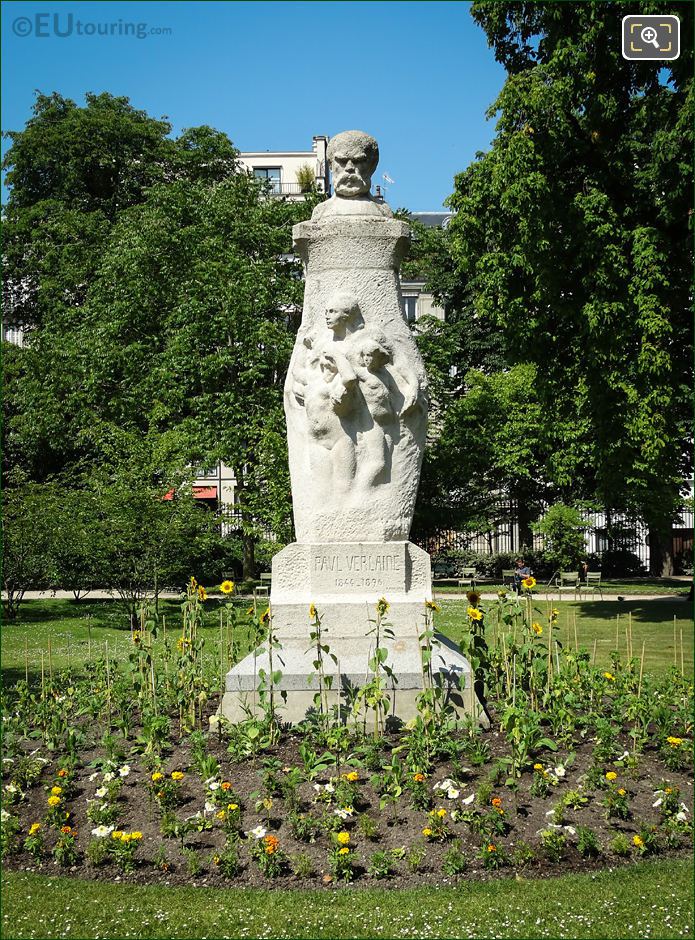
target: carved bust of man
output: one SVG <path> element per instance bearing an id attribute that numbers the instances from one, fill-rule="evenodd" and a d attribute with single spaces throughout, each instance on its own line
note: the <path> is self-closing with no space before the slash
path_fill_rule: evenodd
<path id="1" fill-rule="evenodd" d="M 332 138 L 328 144 L 327 155 L 333 178 L 334 194 L 330 199 L 314 208 L 311 221 L 319 221 L 328 217 L 345 216 L 392 218 L 393 214 L 387 204 L 378 202 L 370 195 L 371 179 L 379 160 L 379 149 L 376 139 L 363 131 L 352 130 L 341 133 Z"/>

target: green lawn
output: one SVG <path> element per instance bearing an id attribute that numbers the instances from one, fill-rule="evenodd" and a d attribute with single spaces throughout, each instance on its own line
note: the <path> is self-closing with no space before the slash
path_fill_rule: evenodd
<path id="1" fill-rule="evenodd" d="M 391 891 L 383 889 L 338 889 L 307 891 L 271 891 L 239 888 L 219 889 L 118 885 L 12 873 L 2 879 L 3 938 L 113 937 L 124 938 L 364 938 L 383 937 L 488 938 L 619 938 L 646 937 L 664 938 L 693 936 L 693 869 L 689 861 L 659 861 L 588 874 L 538 880 L 499 879 L 486 883 L 459 882 L 458 886 Z"/>
<path id="2" fill-rule="evenodd" d="M 68 600 L 29 600 L 22 605 L 19 622 L 5 624 L 2 631 L 2 668 L 5 681 L 10 683 L 24 677 L 26 645 L 30 677 L 40 675 L 42 650 L 44 654 L 44 667 L 48 669 L 48 646 L 50 640 L 52 669 L 63 669 L 70 660 L 72 667 L 88 658 L 90 647 L 92 656 L 103 655 L 107 641 L 111 655 L 123 657 L 132 649 L 129 631 L 123 609 L 116 600 L 92 601 L 88 599 L 78 603 Z M 596 663 L 608 664 L 612 650 L 619 648 L 624 656 L 626 643 L 625 629 L 631 615 L 633 654 L 638 657 L 645 642 L 645 670 L 658 673 L 674 664 L 674 616 L 676 627 L 676 664 L 680 666 L 680 638 L 683 634 L 683 660 L 687 672 L 693 673 L 693 637 L 692 606 L 680 599 L 666 597 L 656 600 L 621 602 L 564 601 L 554 604 L 559 610 L 559 636 L 562 642 L 573 644 L 575 619 L 578 643 L 592 652 L 596 640 Z M 442 600 L 442 610 L 436 619 L 437 628 L 457 640 L 467 625 L 467 600 Z M 219 654 L 219 605 L 213 600 L 206 605 L 207 642 L 206 651 L 211 669 L 215 658 Z M 170 633 L 180 630 L 180 604 L 166 600 L 161 605 Z M 241 628 L 238 637 L 242 650 L 250 649 L 249 631 Z M 546 616 L 549 605 L 539 597 L 534 601 L 541 618 Z M 236 604 L 242 613 L 246 611 L 247 601 Z M 616 617 L 618 621 L 618 644 L 616 648 Z M 483 601 L 483 609 L 492 605 Z"/>
<path id="3" fill-rule="evenodd" d="M 601 589 L 604 596 L 633 595 L 687 595 L 689 588 L 689 582 L 675 579 L 663 578 L 642 578 L 633 580 L 617 579 L 602 580 Z M 437 594 L 461 593 L 471 589 L 465 586 L 459 587 L 455 579 L 442 579 L 444 583 L 436 582 L 434 586 Z M 509 588 L 501 583 L 483 582 L 478 585 L 479 590 L 486 594 Z M 535 592 L 543 595 L 548 588 L 544 582 L 539 581 Z M 594 596 L 599 597 L 598 591 Z M 588 596 L 592 592 L 585 592 Z M 568 596 L 572 595 L 567 591 Z"/>

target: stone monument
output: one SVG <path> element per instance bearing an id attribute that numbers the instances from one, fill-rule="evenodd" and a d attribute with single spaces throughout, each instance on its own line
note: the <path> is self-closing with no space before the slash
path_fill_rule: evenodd
<path id="1" fill-rule="evenodd" d="M 377 140 L 362 131 L 346 131 L 331 139 L 327 153 L 333 177 L 334 196 L 317 206 L 310 220 L 293 227 L 294 246 L 305 267 L 305 292 L 302 322 L 291 359 L 284 391 L 296 540 L 273 558 L 270 603 L 274 633 L 282 647 L 275 654 L 275 668 L 283 671 L 274 700 L 284 721 L 298 722 L 313 709 L 317 690 L 309 611 L 313 604 L 321 620 L 322 642 L 331 647 L 323 668 L 335 676 L 330 697 L 335 705 L 342 690 L 364 686 L 374 645 L 372 631 L 377 601 L 384 597 L 390 605 L 386 619 L 393 635 L 380 643 L 388 649 L 388 665 L 395 675 L 389 691 L 389 715 L 406 722 L 417 714 L 415 698 L 424 688 L 419 636 L 424 628 L 427 601 L 432 599 L 429 555 L 408 541 L 419 481 L 427 424 L 428 394 L 424 365 L 401 311 L 398 269 L 409 243 L 410 226 L 394 218 L 390 208 L 370 195 L 371 178 L 379 159 Z M 433 672 L 448 689 L 453 706 L 484 720 L 473 692 L 469 662 L 441 636 L 432 661 Z M 267 652 L 246 657 L 228 673 L 221 712 L 232 721 L 241 720 L 253 706 L 260 671 L 270 672 Z"/>

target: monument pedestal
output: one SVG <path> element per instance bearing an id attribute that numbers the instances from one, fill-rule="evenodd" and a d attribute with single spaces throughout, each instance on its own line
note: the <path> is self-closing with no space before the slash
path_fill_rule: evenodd
<path id="1" fill-rule="evenodd" d="M 321 642 L 331 650 L 323 655 L 323 674 L 334 677 L 327 704 L 347 706 L 351 691 L 358 691 L 372 677 L 368 664 L 375 646 L 376 602 L 383 597 L 391 605 L 382 620 L 380 646 L 388 650 L 387 662 L 397 681 L 388 683 L 390 724 L 406 722 L 417 716 L 416 698 L 424 686 L 419 637 L 425 628 L 426 602 L 432 599 L 429 555 L 408 541 L 373 543 L 291 544 L 274 557 L 271 599 L 274 635 L 282 646 L 273 652 L 273 668 L 282 672 L 282 678 L 275 686 L 276 709 L 281 720 L 296 724 L 316 709 L 314 698 L 319 689 L 315 666 L 316 651 L 309 638 L 313 628 L 309 608 L 313 603 L 321 620 Z M 433 679 L 446 690 L 449 702 L 459 716 L 471 715 L 485 725 L 488 720 L 474 693 L 470 664 L 447 638 L 436 635 L 432 658 Z M 228 672 L 220 713 L 231 721 L 241 721 L 250 713 L 258 713 L 259 672 L 271 673 L 267 652 L 250 654 Z"/>

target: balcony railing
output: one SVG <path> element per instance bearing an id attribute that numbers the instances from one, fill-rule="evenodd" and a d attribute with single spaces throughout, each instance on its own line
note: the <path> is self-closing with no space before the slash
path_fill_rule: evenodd
<path id="1" fill-rule="evenodd" d="M 299 183 L 279 183 L 275 181 L 268 181 L 272 183 L 272 185 L 269 189 L 269 194 L 272 196 L 299 195 L 305 195 L 308 191 L 302 188 Z M 317 191 L 322 191 L 322 184 L 318 183 L 317 186 Z"/>

